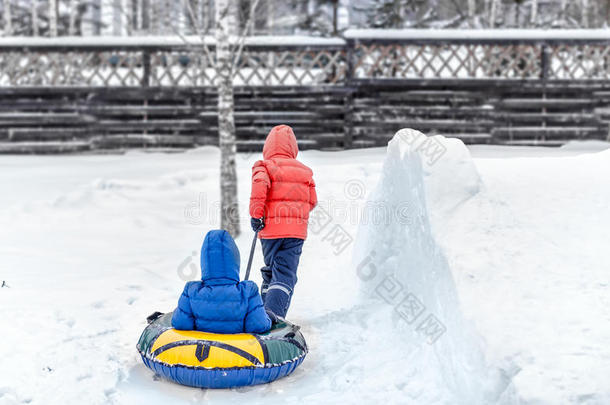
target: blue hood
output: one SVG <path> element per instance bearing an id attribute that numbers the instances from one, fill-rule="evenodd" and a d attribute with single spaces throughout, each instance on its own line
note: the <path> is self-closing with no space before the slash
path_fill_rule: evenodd
<path id="1" fill-rule="evenodd" d="M 223 230 L 211 230 L 205 237 L 201 250 L 201 261 L 202 281 L 206 284 L 210 285 L 231 284 L 239 282 L 239 276 L 240 256 L 239 251 L 233 239 L 227 231 Z"/>

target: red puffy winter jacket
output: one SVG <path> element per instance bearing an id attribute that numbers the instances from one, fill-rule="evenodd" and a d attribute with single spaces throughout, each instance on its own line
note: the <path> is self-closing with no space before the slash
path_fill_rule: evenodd
<path id="1" fill-rule="evenodd" d="M 306 239 L 309 213 L 317 204 L 317 199 L 312 170 L 297 160 L 298 148 L 296 138 L 290 126 L 280 125 L 273 128 L 268 135 L 264 144 L 263 153 L 264 160 L 256 162 L 253 167 L 252 180 L 252 187 L 249 210 L 251 217 L 256 218 L 264 217 L 265 227 L 259 233 L 259 237 L 264 239 L 291 238 Z"/>

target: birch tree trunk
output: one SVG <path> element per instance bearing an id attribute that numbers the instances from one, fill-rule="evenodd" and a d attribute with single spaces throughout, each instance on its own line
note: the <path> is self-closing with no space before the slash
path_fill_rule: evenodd
<path id="1" fill-rule="evenodd" d="M 76 34 L 75 25 L 76 17 L 77 13 L 76 0 L 70 0 L 69 5 L 69 35 L 72 36 Z"/>
<path id="2" fill-rule="evenodd" d="M 49 0 L 49 11 L 48 9 L 49 15 L 49 33 L 51 37 L 56 37 L 58 33 L 57 26 L 57 0 Z"/>
<path id="3" fill-rule="evenodd" d="M 475 6 L 475 0 L 468 0 L 468 13 L 469 27 L 473 29 L 475 25 L 474 21 L 476 4 Z"/>
<path id="4" fill-rule="evenodd" d="M 4 35 L 7 36 L 11 36 L 13 33 L 12 25 L 11 4 L 10 5 L 11 0 L 4 0 L 3 2 L 4 18 Z"/>
<path id="5" fill-rule="evenodd" d="M 39 34 L 39 26 L 38 17 L 37 4 L 37 0 L 32 0 L 31 5 L 31 11 L 32 31 L 34 36 L 38 36 Z"/>
<path id="6" fill-rule="evenodd" d="M 536 25 L 537 16 L 538 6 L 538 1 L 536 0 L 532 0 L 531 5 L 531 14 L 530 23 L 532 27 L 535 27 Z"/>
<path id="7" fill-rule="evenodd" d="M 589 4 L 588 0 L 582 0 L 581 5 L 581 27 L 579 28 L 589 28 Z"/>
<path id="8" fill-rule="evenodd" d="M 135 21 L 135 26 L 134 28 L 136 32 L 140 35 L 144 26 L 143 22 L 144 18 L 144 4 L 143 0 L 137 0 L 136 6 Z"/>
<path id="9" fill-rule="evenodd" d="M 94 35 L 101 35 L 102 23 L 102 16 L 101 9 L 102 5 L 101 0 L 92 0 L 92 5 L 93 5 L 91 13 L 93 32 Z"/>
<path id="10" fill-rule="evenodd" d="M 562 28 L 566 28 L 568 26 L 567 17 L 567 0 L 562 0 L 561 3 L 560 9 L 561 11 L 561 16 Z"/>
<path id="11" fill-rule="evenodd" d="M 136 3 L 131 0 L 124 0 L 124 6 L 123 6 L 126 10 L 124 18 L 125 20 L 125 34 L 129 36 L 133 35 L 134 32 L 135 12 L 134 8 Z"/>
<path id="12" fill-rule="evenodd" d="M 112 7 L 112 21 L 113 35 L 116 36 L 120 36 L 122 32 L 122 16 L 123 12 L 121 0 L 114 0 Z"/>
<path id="13" fill-rule="evenodd" d="M 274 31 L 275 11 L 275 1 L 273 0 L 267 0 L 267 35 L 273 35 Z M 268 54 L 272 54 L 271 52 Z"/>
<path id="14" fill-rule="evenodd" d="M 157 35 L 158 33 L 156 29 L 157 24 L 158 4 L 158 3 L 152 1 L 147 3 L 148 9 L 147 15 L 148 19 L 148 23 L 147 26 L 149 35 Z"/>
<path id="15" fill-rule="evenodd" d="M 495 26 L 496 14 L 497 4 L 497 0 L 491 0 L 491 6 L 490 15 L 489 20 L 490 18 L 489 24 L 490 28 L 494 28 Z"/>
<path id="16" fill-rule="evenodd" d="M 600 11 L 599 8 L 599 3 L 598 1 L 594 1 L 592 5 L 592 15 L 593 17 L 591 23 L 590 21 L 590 26 L 594 28 L 598 28 L 599 26 L 598 22 L 599 18 Z"/>
<path id="17" fill-rule="evenodd" d="M 217 0 L 215 6 L 216 67 L 217 73 L 219 142 L 221 156 L 220 169 L 221 176 L 220 181 L 221 205 L 221 228 L 227 230 L 233 237 L 237 237 L 240 233 L 237 193 L 236 158 L 236 140 L 234 116 L 233 77 L 233 62 L 230 39 L 235 37 L 235 31 L 237 27 L 235 8 L 233 0 Z"/>

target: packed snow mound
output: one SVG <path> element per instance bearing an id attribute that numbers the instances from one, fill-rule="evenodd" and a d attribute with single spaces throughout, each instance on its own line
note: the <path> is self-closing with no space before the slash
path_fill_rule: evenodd
<path id="1" fill-rule="evenodd" d="M 406 147 L 410 152 L 419 156 L 423 172 L 426 200 L 431 212 L 443 215 L 453 210 L 460 204 L 480 191 L 482 183 L 480 176 L 472 159 L 470 152 L 462 141 L 456 138 L 447 138 L 441 135 L 427 136 L 420 132 L 412 129 L 402 129 L 395 134 L 394 139 L 400 140 L 399 145 L 402 153 Z"/>
<path id="2" fill-rule="evenodd" d="M 460 142 L 448 142 L 446 138 L 428 137 L 416 131 L 406 129 L 398 132 L 390 142 L 378 186 L 369 199 L 359 228 L 354 257 L 354 264 L 362 284 L 364 302 L 379 309 L 380 313 L 391 313 L 391 320 L 379 314 L 379 322 L 389 322 L 388 327 L 401 337 L 400 353 L 394 352 L 393 356 L 402 358 L 400 375 L 410 375 L 415 382 L 404 388 L 411 398 L 439 403 L 475 404 L 512 403 L 516 399 L 510 381 L 516 370 L 505 371 L 489 366 L 484 358 L 481 341 L 461 314 L 455 285 L 446 258 L 433 237 L 427 205 L 428 188 L 439 202 L 446 196 L 454 204 L 465 197 L 477 192 L 480 180 L 467 151 Z M 426 144 L 442 142 L 434 147 L 446 151 L 437 160 Z M 438 395 L 433 398 L 427 397 L 428 392 L 434 392 Z M 424 180 L 427 176 L 431 181 L 427 188 Z M 389 370 L 382 370 L 380 374 L 387 375 Z M 422 398 L 415 393 L 422 389 Z M 464 181 L 460 188 L 460 178 Z M 448 183 L 445 189 L 443 181 Z"/>
<path id="3" fill-rule="evenodd" d="M 560 149 L 568 151 L 578 151 L 587 153 L 594 152 L 604 151 L 605 150 L 610 149 L 610 142 L 603 141 L 599 140 L 588 140 L 584 141 L 570 141 L 560 147 Z"/>

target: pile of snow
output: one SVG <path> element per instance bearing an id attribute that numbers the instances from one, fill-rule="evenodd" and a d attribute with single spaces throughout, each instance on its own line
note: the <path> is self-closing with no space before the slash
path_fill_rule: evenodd
<path id="1" fill-rule="evenodd" d="M 610 143 L 604 141 L 596 140 L 591 140 L 587 141 L 570 141 L 560 147 L 561 150 L 565 151 L 588 152 L 593 152 L 602 151 L 610 148 Z"/>
<path id="2" fill-rule="evenodd" d="M 420 132 L 412 129 L 402 129 L 395 134 L 394 138 L 401 149 L 402 153 L 413 153 L 420 157 L 427 207 L 433 224 L 442 222 L 446 217 L 451 215 L 459 205 L 479 192 L 482 186 L 481 178 L 473 161 L 470 152 L 461 140 L 456 138 L 447 138 L 441 135 L 427 136 Z"/>
<path id="3" fill-rule="evenodd" d="M 379 326 L 400 336 L 398 346 L 389 346 L 389 351 L 377 353 L 376 364 L 381 374 L 410 376 L 403 383 L 405 392 L 420 403 L 435 402 L 469 404 L 514 403 L 515 399 L 514 390 L 510 385 L 510 379 L 516 370 L 503 371 L 489 366 L 485 360 L 480 340 L 462 316 L 456 289 L 447 260 L 433 237 L 427 206 L 426 196 L 430 194 L 435 203 L 450 208 L 478 191 L 480 179 L 467 150 L 459 140 L 448 140 L 442 137 L 428 137 L 414 130 L 405 129 L 398 132 L 390 142 L 377 189 L 370 197 L 360 226 L 354 259 L 361 280 L 367 306 L 381 310 L 380 321 L 390 321 Z M 428 151 L 434 147 L 442 151 L 437 158 Z"/>

